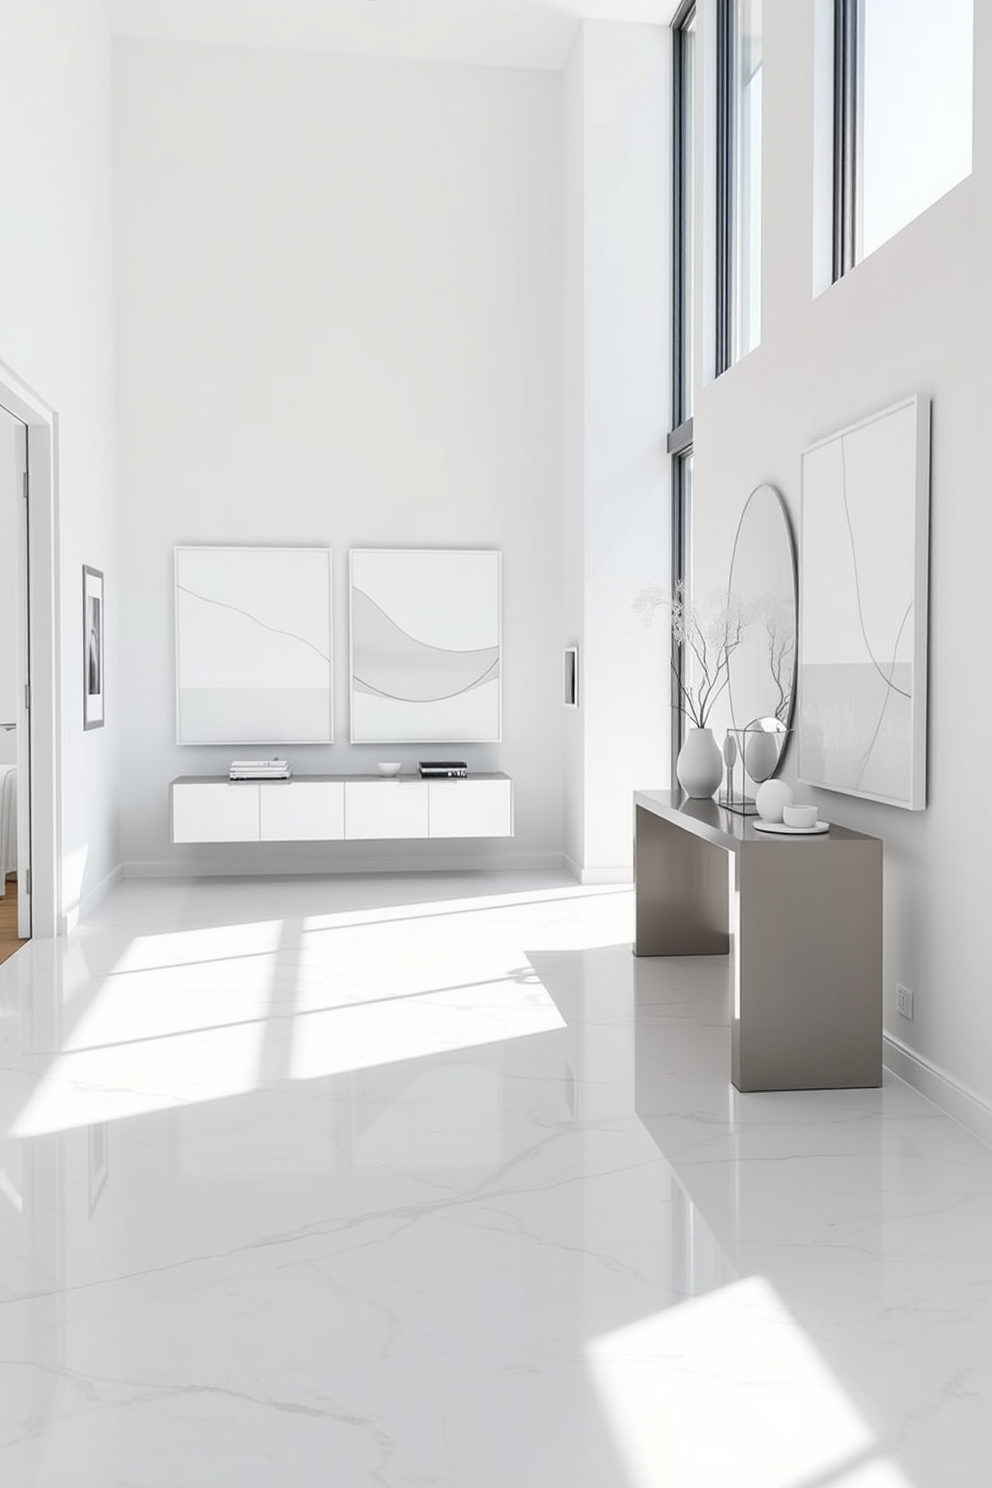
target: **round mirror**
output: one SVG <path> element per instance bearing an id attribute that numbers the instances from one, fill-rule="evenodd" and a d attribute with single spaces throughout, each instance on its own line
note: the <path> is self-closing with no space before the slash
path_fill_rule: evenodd
<path id="1" fill-rule="evenodd" d="M 739 607 L 742 638 L 728 660 L 728 696 L 733 728 L 758 730 L 772 736 L 765 749 L 771 759 L 771 748 L 775 749 L 774 765 L 767 772 L 773 775 L 782 761 L 795 706 L 797 655 L 797 569 L 795 544 L 789 514 L 779 493 L 770 485 L 759 486 L 749 495 L 741 515 L 732 553 L 728 589 Z"/>

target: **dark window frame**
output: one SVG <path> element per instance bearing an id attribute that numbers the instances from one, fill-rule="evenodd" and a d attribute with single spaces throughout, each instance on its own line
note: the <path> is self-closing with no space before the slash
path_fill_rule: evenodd
<path id="1" fill-rule="evenodd" d="M 716 0 L 715 15 L 716 45 L 716 139 L 715 180 L 716 184 L 715 297 L 715 374 L 718 378 L 733 362 L 734 270 L 734 203 L 733 198 L 736 142 L 733 91 L 735 68 L 736 29 L 733 10 L 734 0 Z"/>
<path id="2" fill-rule="evenodd" d="M 861 84 L 861 63 L 864 16 L 860 0 L 834 0 L 833 69 L 833 251 L 832 278 L 834 283 L 859 262 L 858 196 L 859 126 L 862 109 Z"/>

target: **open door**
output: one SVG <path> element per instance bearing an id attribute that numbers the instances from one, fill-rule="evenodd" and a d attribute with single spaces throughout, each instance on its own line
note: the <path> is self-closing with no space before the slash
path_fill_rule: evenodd
<path id="1" fill-rule="evenodd" d="M 19 724 L 17 731 L 17 770 L 19 785 L 17 796 L 18 881 L 18 937 L 26 940 L 32 935 L 31 792 L 30 634 L 29 485 L 27 425 L 16 419 L 15 444 L 15 478 L 21 497 L 16 501 L 18 537 L 17 629 L 18 633 L 18 678 L 17 697 Z"/>
<path id="2" fill-rule="evenodd" d="M 29 645 L 29 516 L 26 425 L 0 405 L 0 637 L 0 877 L 0 905 L 8 898 L 16 900 L 16 916 L 9 913 L 2 917 L 7 940 L 23 941 L 31 936 L 31 800 L 30 777 L 31 755 Z M 0 961 L 15 947 L 9 943 L 0 948 Z"/>

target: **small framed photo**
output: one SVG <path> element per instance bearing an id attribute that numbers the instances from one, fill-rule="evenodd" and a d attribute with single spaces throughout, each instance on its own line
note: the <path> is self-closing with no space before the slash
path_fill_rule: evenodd
<path id="1" fill-rule="evenodd" d="M 102 727 L 104 723 L 105 644 L 104 577 L 102 572 L 84 564 L 83 569 L 83 721 L 85 730 Z"/>
<path id="2" fill-rule="evenodd" d="M 564 649 L 563 656 L 563 703 L 566 708 L 578 708 L 578 649 L 575 645 Z"/>

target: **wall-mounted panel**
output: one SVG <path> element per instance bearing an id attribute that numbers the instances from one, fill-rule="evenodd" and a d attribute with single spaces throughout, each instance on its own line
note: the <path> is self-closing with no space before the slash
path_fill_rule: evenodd
<path id="1" fill-rule="evenodd" d="M 321 548 L 180 547 L 175 551 L 177 743 L 184 744 L 292 744 L 332 742 L 331 552 Z"/>

